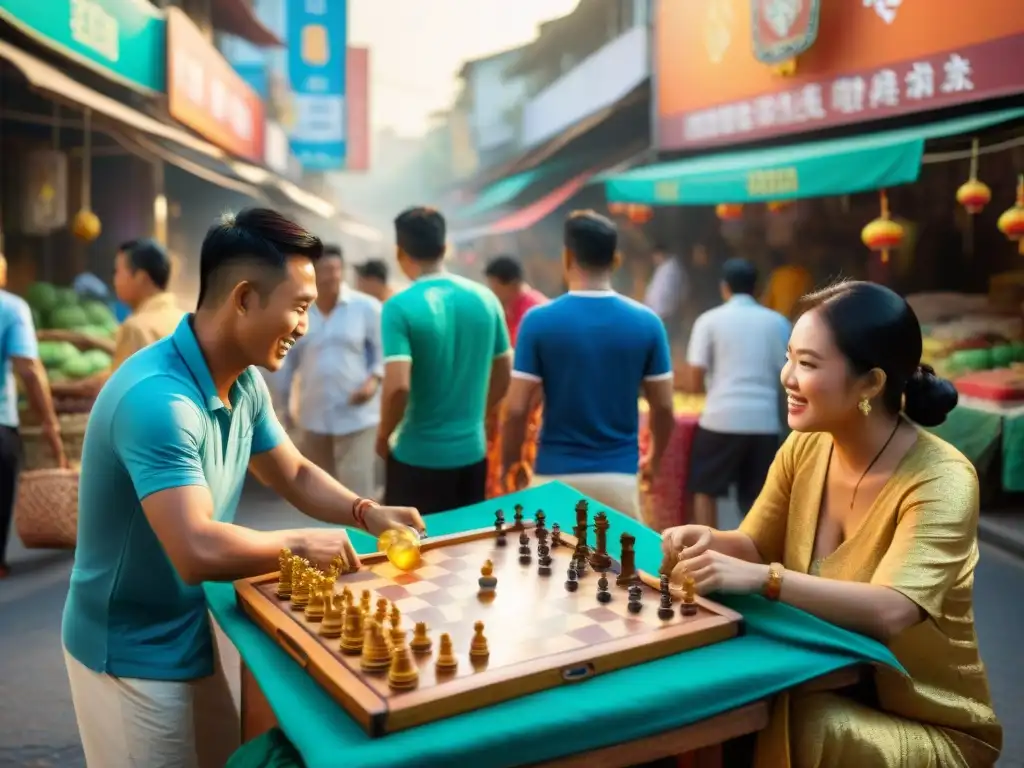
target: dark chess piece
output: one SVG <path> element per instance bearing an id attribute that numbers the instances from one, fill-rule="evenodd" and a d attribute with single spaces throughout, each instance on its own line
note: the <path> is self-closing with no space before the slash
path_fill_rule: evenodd
<path id="1" fill-rule="evenodd" d="M 497 533 L 496 546 L 501 547 L 507 546 L 506 534 L 504 528 L 505 520 L 504 515 L 502 510 L 498 510 L 495 515 L 496 519 L 495 524 L 495 528 Z"/>
<path id="2" fill-rule="evenodd" d="M 558 548 L 562 545 L 561 534 L 561 528 L 557 522 L 553 524 L 551 531 L 551 548 L 554 549 Z"/>
<path id="3" fill-rule="evenodd" d="M 514 526 L 517 530 L 523 528 L 523 506 L 517 503 L 514 507 Z"/>
<path id="4" fill-rule="evenodd" d="M 567 579 L 565 582 L 565 589 L 569 592 L 575 592 L 578 588 L 578 575 L 574 566 L 570 565 L 567 572 Z"/>
<path id="5" fill-rule="evenodd" d="M 542 576 L 547 576 L 551 575 L 551 564 L 552 560 L 547 542 L 547 530 L 543 528 L 538 528 L 538 555 L 539 561 L 538 574 Z"/>
<path id="6" fill-rule="evenodd" d="M 623 533 L 620 538 L 621 547 L 620 562 L 620 573 L 616 580 L 617 586 L 627 586 L 633 583 L 636 578 L 635 553 L 635 536 L 628 533 Z"/>
<path id="7" fill-rule="evenodd" d="M 598 581 L 597 601 L 603 603 L 611 602 L 612 596 L 609 590 L 609 582 L 605 574 L 602 574 Z"/>
<path id="8" fill-rule="evenodd" d="M 574 565 L 578 575 L 581 579 L 586 574 L 587 568 L 587 562 L 586 549 L 581 551 L 578 547 L 573 555 Z"/>
<path id="9" fill-rule="evenodd" d="M 519 538 L 520 545 L 519 550 L 519 560 L 520 564 L 528 564 L 532 561 L 528 535 L 524 529 Z"/>
<path id="10" fill-rule="evenodd" d="M 628 589 L 629 598 L 627 607 L 630 613 L 637 614 L 642 610 L 642 598 L 643 590 L 639 583 L 634 582 Z"/>
<path id="11" fill-rule="evenodd" d="M 535 522 L 537 530 L 544 529 L 546 530 L 546 514 L 542 510 L 538 510 L 535 516 Z"/>
<path id="12" fill-rule="evenodd" d="M 595 537 L 595 547 L 590 554 L 590 565 L 596 571 L 607 571 L 611 566 L 612 561 L 610 556 L 607 552 L 607 532 L 610 526 L 606 513 L 602 511 L 597 514 L 594 519 Z"/>
<path id="13" fill-rule="evenodd" d="M 661 577 L 660 588 L 661 598 L 658 613 L 658 617 L 663 620 L 668 620 L 674 618 L 674 611 L 672 607 L 671 596 L 669 590 L 669 577 L 664 574 Z"/>

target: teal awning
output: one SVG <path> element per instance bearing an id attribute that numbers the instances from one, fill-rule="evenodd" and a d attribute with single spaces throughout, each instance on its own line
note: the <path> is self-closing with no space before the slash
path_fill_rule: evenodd
<path id="1" fill-rule="evenodd" d="M 1024 117 L 1024 108 L 1014 108 L 908 128 L 788 146 L 709 155 L 642 167 L 624 173 L 603 176 L 608 201 L 660 205 L 711 205 L 721 203 L 742 203 L 828 196 L 873 190 L 913 182 L 918 178 L 926 140 L 974 132 L 990 126 Z"/>

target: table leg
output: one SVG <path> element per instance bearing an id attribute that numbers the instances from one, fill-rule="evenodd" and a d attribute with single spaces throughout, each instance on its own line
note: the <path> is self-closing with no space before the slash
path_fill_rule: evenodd
<path id="1" fill-rule="evenodd" d="M 241 729 L 241 740 L 243 744 L 261 735 L 277 725 L 276 717 L 253 675 L 248 669 L 244 661 L 241 661 L 241 695 L 240 699 Z"/>

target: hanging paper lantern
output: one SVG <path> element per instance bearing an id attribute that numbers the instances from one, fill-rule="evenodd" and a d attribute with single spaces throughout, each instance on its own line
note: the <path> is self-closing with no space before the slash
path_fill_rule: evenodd
<path id="1" fill-rule="evenodd" d="M 792 204 L 792 201 L 785 200 L 781 201 L 769 201 L 766 205 L 768 212 L 772 214 L 777 214 L 782 212 L 789 208 Z"/>
<path id="2" fill-rule="evenodd" d="M 743 211 L 743 207 L 741 204 L 723 203 L 716 206 L 716 214 L 719 219 L 726 221 L 736 220 L 742 217 Z"/>
<path id="3" fill-rule="evenodd" d="M 653 217 L 653 209 L 649 206 L 637 204 L 630 204 L 627 208 L 626 215 L 630 222 L 637 225 L 649 222 Z"/>
<path id="4" fill-rule="evenodd" d="M 97 215 L 90 210 L 86 209 L 81 209 L 75 215 L 73 220 L 71 229 L 74 237 L 84 242 L 92 242 L 101 234 L 101 224 Z"/>
<path id="5" fill-rule="evenodd" d="M 608 202 L 608 212 L 614 216 L 623 215 L 627 212 L 628 204 L 620 202 Z"/>
<path id="6" fill-rule="evenodd" d="M 1009 239 L 1018 243 L 1019 252 L 1024 256 L 1024 174 L 1020 175 L 1018 183 L 1016 205 L 1005 211 L 999 218 L 997 224 L 1000 231 Z"/>
<path id="7" fill-rule="evenodd" d="M 957 190 L 956 197 L 957 201 L 972 215 L 981 212 L 991 199 L 991 191 L 987 185 L 977 179 L 979 150 L 979 139 L 973 139 L 969 179 Z"/>
<path id="8" fill-rule="evenodd" d="M 883 189 L 880 193 L 881 209 L 881 215 L 866 225 L 863 229 L 861 235 L 863 243 L 873 251 L 879 252 L 883 263 L 889 262 L 889 250 L 899 247 L 904 238 L 904 230 L 902 226 L 890 218 L 887 195 Z"/>

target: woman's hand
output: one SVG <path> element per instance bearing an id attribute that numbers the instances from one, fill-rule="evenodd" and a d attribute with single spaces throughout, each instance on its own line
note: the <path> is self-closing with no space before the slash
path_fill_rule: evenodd
<path id="1" fill-rule="evenodd" d="M 709 527 L 700 525 L 684 525 L 666 529 L 663 533 L 662 545 L 663 559 L 659 572 L 670 575 L 682 555 L 684 548 L 691 556 L 706 551 L 710 546 L 712 539 L 712 531 Z"/>
<path id="2" fill-rule="evenodd" d="M 703 595 L 714 592 L 730 594 L 749 594 L 761 592 L 768 579 L 769 566 L 757 563 L 753 563 L 726 555 L 706 547 L 702 552 L 691 551 L 689 547 L 682 553 L 671 574 L 672 583 L 680 584 L 688 577 L 693 579 L 697 593 Z"/>

